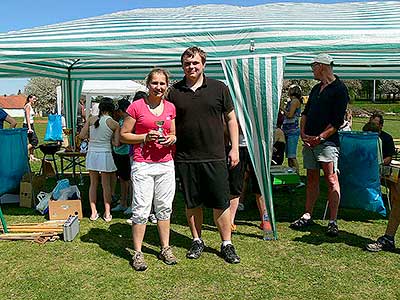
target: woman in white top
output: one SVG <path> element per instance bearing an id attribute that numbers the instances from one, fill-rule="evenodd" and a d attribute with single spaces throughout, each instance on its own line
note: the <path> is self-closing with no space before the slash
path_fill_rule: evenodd
<path id="1" fill-rule="evenodd" d="M 91 210 L 90 221 L 96 221 L 99 217 L 96 206 L 97 196 L 98 176 L 101 171 L 101 181 L 103 192 L 103 197 L 105 208 L 103 219 L 107 222 L 112 221 L 112 216 L 110 212 L 111 204 L 111 176 L 117 169 L 114 163 L 112 155 L 112 149 L 111 145 L 119 146 L 120 125 L 112 117 L 115 108 L 111 98 L 103 98 L 100 103 L 99 108 L 99 116 L 91 116 L 85 124 L 81 131 L 80 136 L 81 140 L 89 137 L 89 145 L 86 157 L 86 169 L 89 170 L 90 179 L 89 198 Z"/>
<path id="2" fill-rule="evenodd" d="M 37 100 L 36 96 L 32 95 L 28 95 L 24 107 L 24 115 L 23 128 L 28 128 L 28 139 L 29 143 L 28 148 L 30 155 L 30 161 L 39 161 L 40 159 L 34 157 L 34 150 L 37 146 L 38 144 L 38 140 L 34 127 L 34 114 L 35 114 L 33 109 L 32 106 L 36 101 Z"/>

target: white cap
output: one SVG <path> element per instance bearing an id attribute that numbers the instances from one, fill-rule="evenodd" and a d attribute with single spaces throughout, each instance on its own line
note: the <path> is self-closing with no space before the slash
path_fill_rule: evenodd
<path id="1" fill-rule="evenodd" d="M 329 65 L 333 63 L 333 60 L 331 56 L 327 54 L 323 53 L 322 53 L 313 58 L 313 62 L 315 63 L 319 63 L 327 65 Z"/>

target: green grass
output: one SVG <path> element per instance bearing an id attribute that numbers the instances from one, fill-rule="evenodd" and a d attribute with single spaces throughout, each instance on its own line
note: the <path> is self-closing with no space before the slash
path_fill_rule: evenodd
<path id="1" fill-rule="evenodd" d="M 340 237 L 333 239 L 325 236 L 326 221 L 321 220 L 325 204 L 326 188 L 321 177 L 321 195 L 314 212 L 317 224 L 308 231 L 300 232 L 289 229 L 288 224 L 303 212 L 305 189 L 290 190 L 282 188 L 274 191 L 274 199 L 279 239 L 275 241 L 261 241 L 261 232 L 258 228 L 259 218 L 253 195 L 248 195 L 245 203 L 246 211 L 237 213 L 238 233 L 234 234 L 233 241 L 243 261 L 237 265 L 228 265 L 217 255 L 220 243 L 210 210 L 206 210 L 203 235 L 207 248 L 200 260 L 189 260 L 184 257 L 191 242 L 190 233 L 186 225 L 182 195 L 178 192 L 175 200 L 171 229 L 171 244 L 179 261 L 176 266 L 166 266 L 155 257 L 160 249 L 156 225 L 148 225 L 143 250 L 150 269 L 141 273 L 133 271 L 128 264 L 132 253 L 131 231 L 122 214 L 115 214 L 112 222 L 108 224 L 100 220 L 93 223 L 88 220 L 88 178 L 84 177 L 85 185 L 81 187 L 85 217 L 82 221 L 80 235 L 71 243 L 59 241 L 40 245 L 30 242 L 0 242 L 0 273 L 3 279 L 0 283 L 1 299 L 152 299 L 372 299 L 400 299 L 400 252 L 371 254 L 362 250 L 364 245 L 384 233 L 387 220 L 378 215 L 360 210 L 340 209 L 339 215 Z M 32 210 L 4 204 L 3 209 L 8 223 L 43 222 L 45 218 Z M 50 178 L 42 189 L 48 191 L 54 186 L 55 180 Z M 400 137 L 398 127 L 392 136 Z M 97 207 L 102 211 L 101 200 Z M 385 127 L 391 128 L 390 120 Z M 42 132 L 41 125 L 36 130 Z"/>

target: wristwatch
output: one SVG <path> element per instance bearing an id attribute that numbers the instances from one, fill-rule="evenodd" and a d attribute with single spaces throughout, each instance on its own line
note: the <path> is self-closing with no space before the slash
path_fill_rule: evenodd
<path id="1" fill-rule="evenodd" d="M 320 142 L 324 142 L 325 140 L 326 139 L 320 136 L 317 137 L 319 138 Z"/>

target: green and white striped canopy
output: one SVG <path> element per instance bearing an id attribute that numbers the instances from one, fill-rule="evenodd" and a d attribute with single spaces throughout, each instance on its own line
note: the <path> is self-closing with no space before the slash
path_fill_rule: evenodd
<path id="1" fill-rule="evenodd" d="M 61 79 L 67 115 L 67 124 L 74 128 L 77 102 L 81 91 L 83 80 L 98 79 L 143 79 L 152 67 L 163 67 L 169 70 L 174 79 L 181 78 L 180 55 L 185 49 L 195 45 L 204 49 L 208 54 L 206 72 L 208 76 L 226 80 L 233 96 L 240 123 L 248 140 L 251 156 L 272 222 L 276 238 L 276 230 L 269 174 L 272 140 L 272 128 L 276 118 L 283 78 L 311 78 L 310 61 L 315 54 L 322 52 L 331 54 L 335 61 L 335 73 L 344 78 L 375 79 L 400 79 L 400 2 L 378 1 L 374 2 L 327 4 L 295 3 L 268 4 L 251 7 L 241 7 L 225 5 L 210 5 L 165 9 L 139 9 L 41 27 L 0 34 L 0 77 L 24 77 L 43 76 Z"/>
<path id="2" fill-rule="evenodd" d="M 281 55 L 287 57 L 284 77 L 289 78 L 310 78 L 309 65 L 310 59 L 315 52 L 327 52 L 334 56 L 337 66 L 336 73 L 347 78 L 395 78 L 399 77 L 400 15 L 400 2 L 378 1 L 374 2 L 326 4 L 300 3 L 279 3 L 262 5 L 251 7 L 241 7 L 225 5 L 208 5 L 179 8 L 139 9 L 41 27 L 0 34 L 0 77 L 45 76 L 67 80 L 69 71 L 72 79 L 142 79 L 149 69 L 154 66 L 170 67 L 174 76 L 181 77 L 179 58 L 183 50 L 192 45 L 202 47 L 208 54 L 209 73 L 217 78 L 224 78 L 220 62 L 223 58 L 264 55 Z M 249 51 L 254 46 L 255 52 Z"/>

